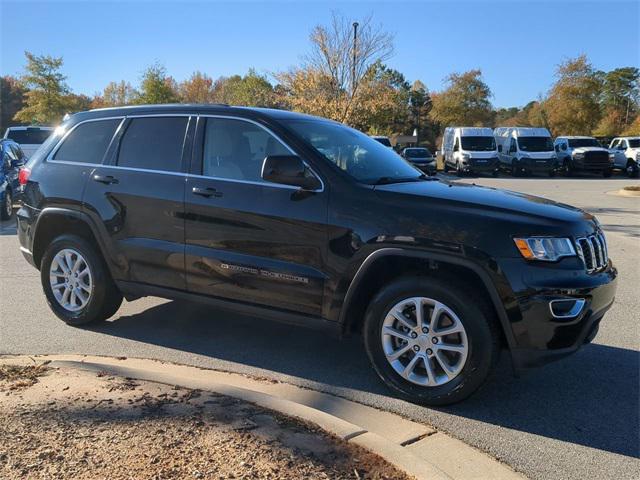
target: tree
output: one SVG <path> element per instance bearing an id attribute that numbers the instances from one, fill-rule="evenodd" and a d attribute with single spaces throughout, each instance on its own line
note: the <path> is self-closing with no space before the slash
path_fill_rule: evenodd
<path id="1" fill-rule="evenodd" d="M 305 57 L 302 67 L 281 73 L 277 77 L 286 92 L 286 101 L 301 111 L 318 114 L 336 120 L 352 124 L 354 119 L 352 108 L 359 100 L 359 95 L 365 76 L 371 73 L 370 69 L 373 64 L 387 60 L 393 53 L 393 36 L 372 23 L 371 16 L 359 22 L 357 41 L 354 48 L 352 20 L 334 13 L 330 26 L 317 25 L 310 34 L 311 50 Z"/>
<path id="2" fill-rule="evenodd" d="M 265 107 L 272 107 L 277 106 L 278 100 L 275 93 L 274 88 L 265 76 L 258 74 L 255 70 L 251 69 L 244 77 L 237 75 L 229 77 L 219 77 L 214 84 L 213 91 L 213 97 L 215 102 L 233 105 Z"/>
<path id="3" fill-rule="evenodd" d="M 615 136 L 632 123 L 640 108 L 640 69 L 633 67 L 622 67 L 602 74 L 602 103 L 603 116 L 596 130 L 597 135 L 608 136 Z"/>
<path id="4" fill-rule="evenodd" d="M 431 117 L 442 126 L 490 126 L 493 122 L 493 111 L 490 99 L 492 95 L 490 88 L 482 79 L 481 70 L 471 70 L 461 74 L 453 73 L 447 77 L 448 87 L 442 92 L 432 94 L 432 104 Z"/>
<path id="5" fill-rule="evenodd" d="M 13 119 L 16 113 L 24 107 L 24 98 L 25 90 L 18 80 L 11 76 L 4 76 L 0 78 L 0 132 L 3 133 L 6 129 L 8 127 L 15 124 Z"/>
<path id="6" fill-rule="evenodd" d="M 111 82 L 105 87 L 101 96 L 97 97 L 94 101 L 94 106 L 106 107 L 110 107 L 131 105 L 137 103 L 139 94 L 129 82 L 123 80 L 119 82 Z"/>
<path id="7" fill-rule="evenodd" d="M 173 103 L 178 102 L 177 86 L 174 79 L 167 75 L 165 67 L 159 63 L 155 63 L 147 68 L 143 73 L 140 88 L 140 94 L 136 102 L 143 104 L 156 104 Z"/>
<path id="8" fill-rule="evenodd" d="M 191 103 L 212 103 L 214 95 L 212 78 L 205 74 L 197 71 L 192 74 L 190 78 L 179 84 L 179 94 L 182 102 Z"/>
<path id="9" fill-rule="evenodd" d="M 54 123 L 60 120 L 69 109 L 69 100 L 68 95 L 70 91 L 66 83 L 66 78 L 60 71 L 63 64 L 62 57 L 55 58 L 47 55 L 38 56 L 26 51 L 27 61 L 26 72 L 20 81 L 28 90 L 25 94 L 25 105 L 15 115 L 14 120 L 26 123 Z"/>
<path id="10" fill-rule="evenodd" d="M 602 88 L 601 76 L 595 71 L 584 54 L 574 59 L 570 59 L 560 64 L 556 73 L 557 81 L 552 87 L 544 104 L 552 132 L 556 135 L 562 134 L 567 135 L 588 135 L 594 130 L 601 118 L 600 100 Z"/>

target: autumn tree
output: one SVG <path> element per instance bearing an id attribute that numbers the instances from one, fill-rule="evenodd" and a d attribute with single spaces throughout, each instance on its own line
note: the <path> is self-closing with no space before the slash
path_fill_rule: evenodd
<path id="1" fill-rule="evenodd" d="M 104 89 L 101 95 L 94 99 L 93 107 L 111 107 L 131 105 L 137 103 L 137 101 L 139 94 L 133 86 L 128 82 L 123 80 L 119 82 L 110 82 Z"/>
<path id="2" fill-rule="evenodd" d="M 13 118 L 17 112 L 23 108 L 25 90 L 19 81 L 15 77 L 9 76 L 2 76 L 0 80 L 0 132 L 4 132 L 7 127 L 15 124 Z"/>
<path id="3" fill-rule="evenodd" d="M 274 107 L 278 105 L 278 100 L 274 88 L 265 76 L 258 74 L 255 70 L 251 69 L 245 76 L 236 75 L 229 77 L 220 77 L 214 82 L 213 91 L 213 98 L 215 102 L 233 105 L 265 107 Z"/>
<path id="4" fill-rule="evenodd" d="M 444 127 L 456 125 L 463 126 L 490 126 L 493 121 L 493 111 L 490 99 L 492 94 L 488 85 L 483 81 L 481 71 L 482 70 L 471 70 L 461 74 L 454 73 L 448 76 L 446 80 L 448 86 L 444 91 L 432 94 L 432 104 L 431 117 Z"/>
<path id="5" fill-rule="evenodd" d="M 140 94 L 136 103 L 145 104 L 158 104 L 173 103 L 178 101 L 177 86 L 175 80 L 171 77 L 167 75 L 166 68 L 157 62 L 149 67 L 143 72 L 140 87 Z"/>
<path id="6" fill-rule="evenodd" d="M 545 103 L 545 109 L 552 132 L 556 135 L 589 135 L 599 123 L 601 116 L 600 99 L 602 88 L 601 76 L 595 71 L 585 55 L 582 55 L 574 59 L 569 59 L 558 66 L 556 74 L 557 80 L 551 89 Z"/>
<path id="7" fill-rule="evenodd" d="M 623 67 L 601 74 L 602 82 L 602 92 L 601 101 L 603 116 L 596 130 L 596 134 L 604 136 L 614 136 L 625 130 L 637 116 L 640 109 L 640 69 L 633 67 Z"/>
<path id="8" fill-rule="evenodd" d="M 21 82 L 28 91 L 25 94 L 25 104 L 15 115 L 14 120 L 25 123 L 54 123 L 60 120 L 69 110 L 70 106 L 68 97 L 70 90 L 66 83 L 66 78 L 60 71 L 63 64 L 62 56 L 57 58 L 46 55 L 38 56 L 26 51 L 27 64 L 25 75 L 21 78 Z"/>
<path id="9" fill-rule="evenodd" d="M 212 78 L 205 74 L 197 71 L 192 74 L 190 78 L 180 83 L 178 89 L 181 101 L 187 103 L 199 103 L 203 104 L 208 103 L 213 103 L 214 99 L 213 82 Z"/>
<path id="10" fill-rule="evenodd" d="M 296 109 L 304 112 L 317 114 L 351 124 L 355 122 L 354 106 L 362 100 L 358 96 L 367 85 L 362 82 L 371 72 L 370 67 L 377 62 L 383 62 L 393 54 L 393 35 L 384 31 L 373 23 L 370 16 L 358 22 L 358 36 L 354 46 L 352 20 L 334 13 L 330 25 L 317 25 L 310 34 L 311 50 L 305 57 L 302 66 L 276 76 L 286 92 L 286 100 Z"/>

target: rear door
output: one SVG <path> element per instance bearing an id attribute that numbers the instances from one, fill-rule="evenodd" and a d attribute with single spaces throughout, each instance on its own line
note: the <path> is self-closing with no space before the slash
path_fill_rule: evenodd
<path id="1" fill-rule="evenodd" d="M 261 179 L 262 160 L 268 155 L 290 155 L 293 151 L 263 126 L 244 118 L 200 117 L 195 141 L 192 174 L 187 179 L 185 208 L 186 226 L 186 266 L 188 289 L 195 293 L 320 316 L 325 279 L 326 231 L 328 191 L 303 192 L 294 187 L 266 182 Z"/>
<path id="2" fill-rule="evenodd" d="M 184 277 L 184 204 L 185 166 L 190 155 L 190 143 L 187 139 L 190 119 L 189 115 L 155 115 L 128 117 L 122 126 L 110 150 L 108 162 L 94 170 L 90 177 L 85 195 L 85 203 L 110 236 L 115 263 L 123 280 L 182 290 L 186 288 Z"/>

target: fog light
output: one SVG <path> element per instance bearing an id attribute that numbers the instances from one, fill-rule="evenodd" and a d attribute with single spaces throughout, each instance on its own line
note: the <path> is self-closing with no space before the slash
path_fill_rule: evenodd
<path id="1" fill-rule="evenodd" d="M 586 301 L 585 299 L 560 299 L 558 300 L 553 300 L 549 302 L 549 307 L 553 317 L 559 319 L 569 319 L 577 317 L 581 313 Z"/>

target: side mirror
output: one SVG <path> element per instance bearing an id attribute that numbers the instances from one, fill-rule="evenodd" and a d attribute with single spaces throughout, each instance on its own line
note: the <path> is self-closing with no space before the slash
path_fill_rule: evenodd
<path id="1" fill-rule="evenodd" d="M 265 157 L 263 162 L 261 174 L 262 179 L 269 182 L 299 187 L 305 190 L 315 190 L 321 187 L 319 180 L 311 173 L 300 157 L 293 155 L 274 155 Z"/>
<path id="2" fill-rule="evenodd" d="M 503 149 L 502 145 L 498 145 L 498 149 L 497 147 L 498 152 L 500 152 L 500 154 L 503 150 Z"/>

